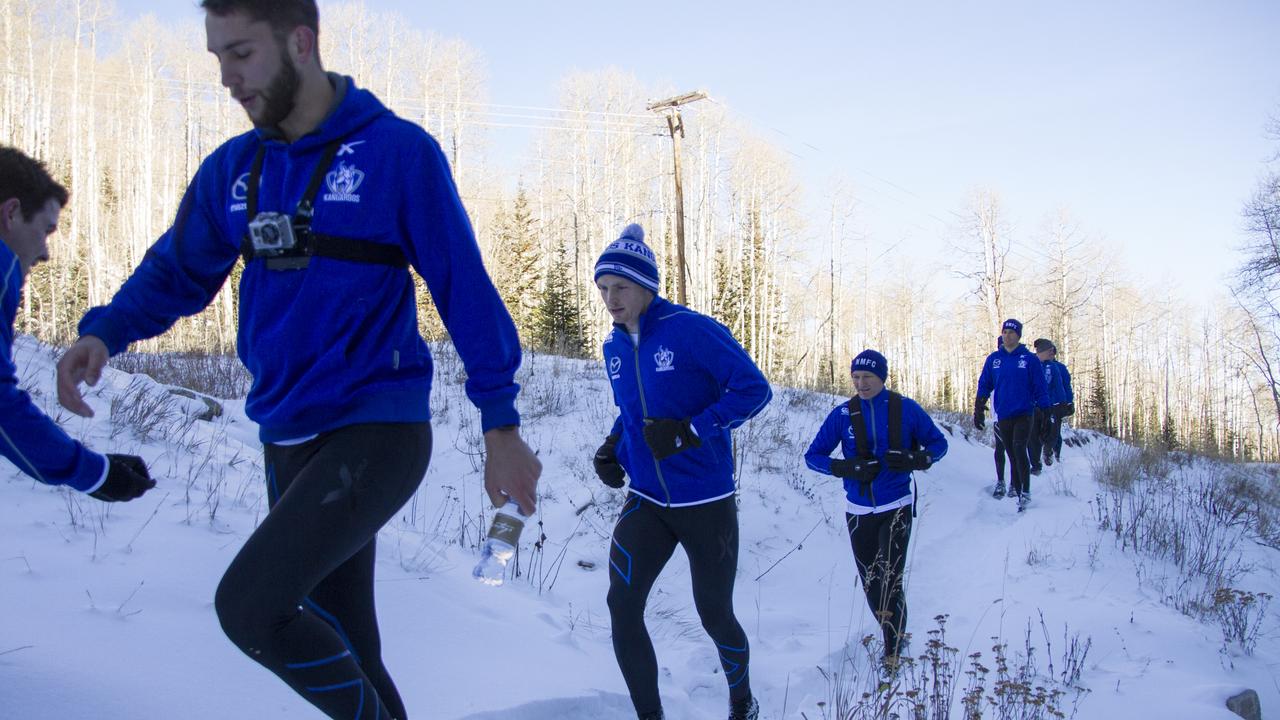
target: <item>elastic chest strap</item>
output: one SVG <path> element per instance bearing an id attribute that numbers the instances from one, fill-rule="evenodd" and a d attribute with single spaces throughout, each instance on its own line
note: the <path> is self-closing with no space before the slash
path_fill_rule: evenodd
<path id="1" fill-rule="evenodd" d="M 858 457 L 869 458 L 873 456 L 874 448 L 870 448 L 871 433 L 867 423 L 866 415 L 862 413 L 857 398 L 851 398 L 848 404 L 851 425 Z M 894 391 L 888 391 L 888 431 L 889 449 L 902 449 L 902 396 Z M 876 503 L 871 480 L 860 480 L 873 505 Z M 854 416 L 861 416 L 861 423 L 854 423 Z M 915 507 L 913 502 L 913 518 L 915 511 Z"/>
<path id="2" fill-rule="evenodd" d="M 857 453 L 859 457 L 868 457 L 872 455 L 875 449 L 870 447 L 871 431 L 867 424 L 867 418 L 861 411 L 857 398 L 851 398 L 848 403 L 850 421 L 854 436 Z M 895 392 L 885 390 L 888 394 L 888 433 L 889 449 L 905 450 L 902 437 L 902 396 Z M 861 423 L 854 423 L 855 416 L 860 417 Z"/>
<path id="3" fill-rule="evenodd" d="M 888 431 L 889 449 L 898 450 L 903 450 L 907 449 L 904 445 L 902 437 L 902 395 L 889 390 L 888 403 Z"/>
<path id="4" fill-rule="evenodd" d="M 285 262 L 297 267 L 306 267 L 306 256 L 319 256 L 348 261 L 388 265 L 402 269 L 408 267 L 408 260 L 399 246 L 311 232 L 311 225 L 316 197 L 327 173 L 342 144 L 340 139 L 329 144 L 313 172 L 307 187 L 293 216 L 293 224 L 299 245 L 297 257 L 268 258 L 268 262 Z M 257 217 L 258 193 L 266 146 L 264 142 L 258 146 L 251 169 L 247 197 L 248 220 Z M 252 243 L 247 234 L 241 244 L 241 251 L 246 263 L 255 258 Z"/>
<path id="5" fill-rule="evenodd" d="M 866 419 L 862 412 L 858 398 L 854 397 L 848 401 L 850 424 L 855 443 L 857 457 L 865 458 L 871 455 L 868 438 L 869 432 Z M 855 422 L 855 418 L 860 419 Z"/>

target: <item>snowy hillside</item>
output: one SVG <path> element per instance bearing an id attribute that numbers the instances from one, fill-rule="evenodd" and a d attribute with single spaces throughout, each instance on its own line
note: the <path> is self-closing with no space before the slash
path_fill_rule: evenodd
<path id="1" fill-rule="evenodd" d="M 25 388 L 70 431 L 98 450 L 138 453 L 151 465 L 160 485 L 138 502 L 109 505 L 31 481 L 0 461 L 0 718 L 126 720 L 318 717 L 317 712 L 223 638 L 211 602 L 221 573 L 265 511 L 259 444 L 237 401 L 214 421 L 195 420 L 206 404 L 171 395 L 148 378 L 109 370 L 89 399 L 98 416 L 89 422 L 57 411 L 51 350 L 21 337 L 14 351 Z M 469 576 L 490 513 L 481 488 L 478 415 L 461 394 L 461 366 L 448 350 L 439 353 L 435 394 L 435 454 L 421 491 L 381 535 L 378 593 L 386 660 L 412 716 L 419 719 L 623 720 L 634 716 L 612 654 L 606 603 L 608 536 L 622 496 L 596 481 L 588 460 L 614 417 L 611 397 L 598 363 L 543 357 L 526 357 L 521 400 L 525 436 L 544 461 L 539 526 L 526 527 L 519 558 L 521 575 L 499 588 L 481 586 Z M 1123 509 L 1105 502 L 1094 476 L 1133 452 L 1106 438 L 1063 450 L 1063 461 L 1033 480 L 1035 504 L 1021 516 L 1012 502 L 991 500 L 991 448 L 948 423 L 949 455 L 920 479 L 920 504 L 909 555 L 908 597 L 913 654 L 924 653 L 934 616 L 947 614 L 945 639 L 966 669 L 972 652 L 994 673 L 993 636 L 1003 639 L 1012 663 L 1030 641 L 1045 686 L 1083 658 L 1079 683 L 1088 693 L 1065 690 L 1057 705 L 1080 718 L 1233 719 L 1224 699 L 1248 687 L 1258 691 L 1266 717 L 1280 713 L 1280 648 L 1273 604 L 1251 656 L 1224 642 L 1219 624 L 1192 619 L 1170 606 L 1195 594 L 1170 563 L 1120 547 L 1115 522 Z M 736 594 L 737 613 L 752 643 L 752 682 L 766 718 L 831 718 L 841 696 L 861 691 L 868 673 L 861 637 L 872 632 L 844 528 L 843 500 L 838 481 L 806 471 L 801 455 L 835 398 L 779 388 L 767 412 L 735 434 L 741 451 L 741 562 Z M 678 552 L 650 599 L 649 617 L 662 670 L 662 695 L 671 719 L 724 717 L 727 696 L 717 657 L 692 608 L 687 565 Z M 1280 552 L 1252 540 L 1247 529 L 1223 520 L 1238 547 L 1238 589 L 1280 595 Z M 961 673 L 952 694 L 953 717 L 959 717 L 966 679 Z M 1183 480 L 1201 470 L 1178 468 Z"/>

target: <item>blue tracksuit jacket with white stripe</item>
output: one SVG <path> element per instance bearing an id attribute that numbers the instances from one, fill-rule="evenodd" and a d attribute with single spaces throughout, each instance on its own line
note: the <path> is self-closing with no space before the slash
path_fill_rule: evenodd
<path id="1" fill-rule="evenodd" d="M 852 511 L 879 511 L 908 504 L 911 491 L 912 472 L 896 472 L 884 467 L 869 485 L 865 486 L 850 477 L 843 480 L 846 496 Z M 831 452 L 839 445 L 845 459 L 857 458 L 857 444 L 847 402 L 841 404 L 830 412 L 805 454 L 806 465 L 812 470 L 831 475 Z M 904 396 L 902 400 L 901 437 L 906 451 L 923 446 L 935 463 L 947 454 L 948 444 L 945 437 L 927 413 L 913 400 Z M 889 448 L 888 390 L 883 390 L 870 400 L 858 400 L 872 436 L 868 444 L 871 454 L 882 461 Z"/>
<path id="2" fill-rule="evenodd" d="M 623 327 L 616 326 L 602 346 L 605 365 L 619 414 L 612 431 L 621 436 L 616 448 L 617 458 L 630 477 L 630 490 L 654 502 L 669 506 L 697 505 L 727 497 L 735 492 L 734 469 L 730 431 L 760 412 L 773 396 L 767 380 L 724 325 L 706 316 L 660 298 L 656 298 L 641 317 L 638 345 Z M 703 443 L 660 461 L 654 458 L 643 436 L 644 418 L 688 418 Z"/>
<path id="3" fill-rule="evenodd" d="M 1011 353 L 1002 346 L 986 358 L 978 383 L 977 400 L 984 402 L 995 391 L 994 408 L 997 419 L 1008 419 L 1032 413 L 1033 407 L 1047 409 L 1050 405 L 1042 364 L 1036 355 L 1026 348 L 1024 344 L 1019 344 Z"/>

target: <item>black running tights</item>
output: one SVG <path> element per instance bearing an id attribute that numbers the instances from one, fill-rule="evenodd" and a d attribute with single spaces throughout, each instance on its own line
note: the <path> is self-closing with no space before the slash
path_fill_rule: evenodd
<path id="1" fill-rule="evenodd" d="M 379 530 L 416 491 L 426 471 L 431 451 L 431 431 L 428 423 L 354 425 L 331 431 L 296 446 L 265 445 L 265 464 L 270 510 L 229 566 L 217 590 L 214 606 L 225 633 L 243 652 L 275 674 L 328 717 L 346 720 L 408 720 L 402 700 L 383 663 L 374 602 L 375 539 Z"/>
<path id="2" fill-rule="evenodd" d="M 736 576 L 739 539 L 736 500 L 732 496 L 704 504 L 672 508 L 661 506 L 633 494 L 626 500 L 614 531 L 610 555 L 610 587 L 608 595 L 614 650 L 637 714 L 642 715 L 662 708 L 658 688 L 658 667 L 654 648 L 644 621 L 645 602 L 658 576 L 678 545 L 683 546 L 689 560 L 694 602 L 703 626 L 716 646 L 733 702 L 751 696 L 748 671 L 749 653 L 747 637 L 733 612 L 733 590 Z"/>
<path id="3" fill-rule="evenodd" d="M 847 526 L 857 568 L 869 607 L 882 633 L 885 656 L 897 656 L 901 648 L 901 636 L 906 627 L 907 613 L 904 585 L 906 558 L 912 523 L 912 509 L 909 505 L 885 512 L 857 515 L 846 513 Z"/>
<path id="4" fill-rule="evenodd" d="M 1030 471 L 1031 462 L 1028 453 L 1028 442 L 1032 426 L 1032 415 L 1022 415 L 1013 418 L 998 420 L 996 428 L 1008 458 L 1010 469 L 1010 492 L 1016 495 L 1029 491 Z"/>

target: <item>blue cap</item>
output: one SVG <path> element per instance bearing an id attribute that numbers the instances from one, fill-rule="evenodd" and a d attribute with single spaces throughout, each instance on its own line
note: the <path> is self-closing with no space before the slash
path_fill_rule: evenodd
<path id="1" fill-rule="evenodd" d="M 1002 330 L 1014 330 L 1021 338 L 1023 331 L 1023 326 L 1021 322 L 1015 319 L 1011 318 L 1005 321 L 1002 327 Z"/>
<path id="2" fill-rule="evenodd" d="M 865 371 L 870 372 L 878 376 L 882 382 L 887 379 L 888 365 L 886 358 L 881 354 L 875 350 L 867 349 L 857 355 L 853 360 L 851 364 L 851 373 L 855 371 Z"/>

